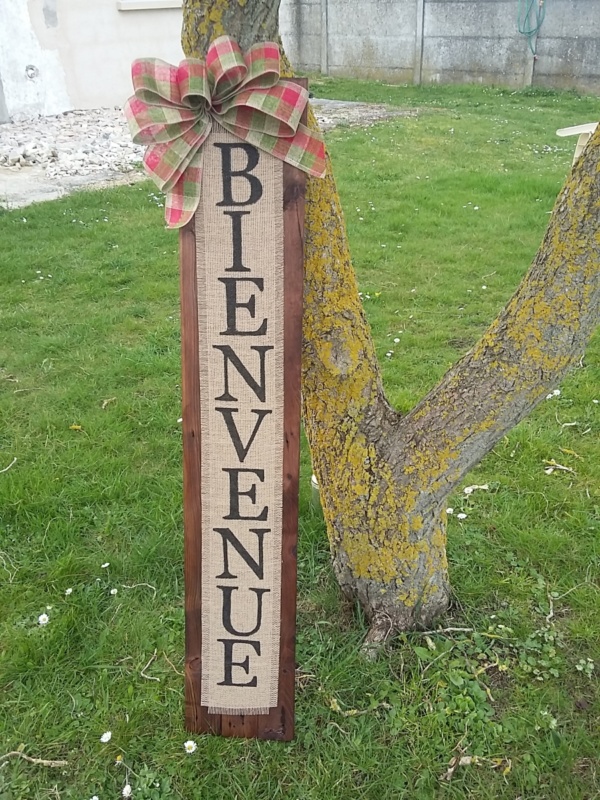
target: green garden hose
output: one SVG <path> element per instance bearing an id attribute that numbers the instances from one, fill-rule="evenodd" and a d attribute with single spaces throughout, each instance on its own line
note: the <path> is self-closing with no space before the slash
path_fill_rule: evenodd
<path id="1" fill-rule="evenodd" d="M 519 0 L 518 10 L 517 25 L 518 31 L 527 37 L 530 50 L 534 56 L 536 55 L 534 41 L 542 26 L 545 16 L 545 4 L 544 0 Z"/>

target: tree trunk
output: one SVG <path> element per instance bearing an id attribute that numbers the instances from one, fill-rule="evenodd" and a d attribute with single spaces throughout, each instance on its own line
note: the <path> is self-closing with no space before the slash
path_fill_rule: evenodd
<path id="1" fill-rule="evenodd" d="M 353 272 L 341 206 L 330 167 L 324 180 L 309 179 L 307 189 L 303 374 L 303 414 L 329 535 L 335 573 L 345 594 L 358 600 L 372 624 L 370 638 L 374 642 L 393 632 L 427 625 L 446 610 L 451 599 L 447 573 L 445 498 L 506 432 L 523 419 L 580 358 L 598 320 L 600 305 L 600 238 L 597 231 L 600 208 L 600 126 L 559 194 L 546 236 L 531 268 L 512 299 L 477 344 L 409 414 L 402 417 L 389 406 L 383 392 L 380 371 Z M 257 41 L 277 39 L 278 0 L 184 0 L 183 49 L 187 55 L 204 55 L 211 40 L 225 32 L 235 37 L 244 49 Z"/>

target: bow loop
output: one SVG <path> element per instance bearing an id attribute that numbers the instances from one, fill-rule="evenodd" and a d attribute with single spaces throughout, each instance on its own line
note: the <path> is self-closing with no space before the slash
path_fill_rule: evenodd
<path id="1" fill-rule="evenodd" d="M 144 165 L 159 187 L 167 193 L 165 213 L 168 227 L 181 227 L 193 217 L 199 201 L 202 170 L 202 147 L 210 132 L 213 118 L 234 135 L 316 177 L 322 177 L 325 172 L 325 153 L 322 137 L 300 123 L 308 98 L 308 91 L 294 83 L 280 79 L 280 58 L 278 44 L 271 42 L 256 44 L 243 54 L 237 42 L 227 36 L 221 36 L 211 44 L 205 60 L 187 58 L 176 67 L 158 59 L 141 59 L 134 62 L 132 72 L 135 95 L 127 101 L 124 111 L 135 142 L 149 145 L 144 157 Z"/>
<path id="2" fill-rule="evenodd" d="M 269 89 L 275 86 L 280 79 L 280 55 L 279 48 L 275 43 L 267 42 L 253 45 L 245 56 L 245 61 L 248 72 L 243 84 L 243 89 Z"/>
<path id="3" fill-rule="evenodd" d="M 151 106 L 135 98 L 128 104 L 132 115 L 129 121 L 129 127 L 132 134 L 133 141 L 138 144 L 146 144 L 150 145 L 156 142 L 171 141 L 196 124 L 198 115 L 192 110 L 178 109 L 167 106 Z M 206 115 L 206 123 L 210 117 Z"/>
<path id="4" fill-rule="evenodd" d="M 220 104 L 234 93 L 246 76 L 248 71 L 243 54 L 237 42 L 228 37 L 218 37 L 209 48 L 206 59 L 206 64 L 210 79 L 213 106 Z"/>
<path id="5" fill-rule="evenodd" d="M 185 59 L 179 66 L 177 70 L 177 81 L 180 93 L 182 103 L 191 108 L 205 110 L 207 113 L 211 100 L 211 94 L 209 76 L 205 62 L 198 59 Z"/>
<path id="6" fill-rule="evenodd" d="M 181 105 L 181 99 L 177 77 L 178 68 L 159 59 L 137 59 L 132 66 L 132 80 L 134 88 L 135 98 L 150 105 L 163 105 L 176 107 Z"/>
<path id="7" fill-rule="evenodd" d="M 308 99 L 308 92 L 298 85 L 287 81 L 280 81 L 268 91 L 244 90 L 222 105 L 220 113 L 220 122 L 226 127 L 231 124 L 244 129 L 252 129 L 273 135 L 286 137 L 293 136 L 299 127 L 302 114 Z"/>

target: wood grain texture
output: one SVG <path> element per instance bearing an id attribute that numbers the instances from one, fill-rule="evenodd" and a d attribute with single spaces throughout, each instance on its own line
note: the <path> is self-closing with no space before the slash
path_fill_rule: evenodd
<path id="1" fill-rule="evenodd" d="M 180 243 L 182 342 L 182 367 L 185 566 L 185 722 L 187 730 L 197 733 L 212 733 L 217 735 L 290 741 L 294 733 L 295 647 L 298 508 L 300 436 L 300 389 L 302 334 L 304 212 L 306 175 L 285 163 L 283 168 L 284 228 L 284 417 L 282 490 L 283 494 L 280 653 L 278 706 L 266 715 L 214 715 L 201 705 L 202 628 L 201 623 L 201 554 L 202 536 L 200 405 L 199 376 L 195 220 L 180 230 Z"/>

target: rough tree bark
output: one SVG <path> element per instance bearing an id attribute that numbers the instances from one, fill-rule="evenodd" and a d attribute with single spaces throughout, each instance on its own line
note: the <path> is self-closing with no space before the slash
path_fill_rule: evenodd
<path id="1" fill-rule="evenodd" d="M 371 624 L 369 640 L 375 642 L 392 632 L 427 625 L 447 609 L 451 595 L 447 575 L 445 498 L 506 432 L 524 418 L 579 359 L 598 321 L 600 310 L 600 126 L 558 197 L 545 237 L 530 269 L 512 299 L 476 345 L 410 413 L 401 417 L 386 401 L 374 349 L 357 291 L 339 199 L 331 169 L 324 180 L 309 179 L 307 193 L 303 375 L 303 414 L 329 535 L 335 573 L 344 592 L 360 602 Z M 278 0 L 184 0 L 183 50 L 188 55 L 204 55 L 211 40 L 226 32 L 235 37 L 244 49 L 257 41 L 278 39 Z"/>

